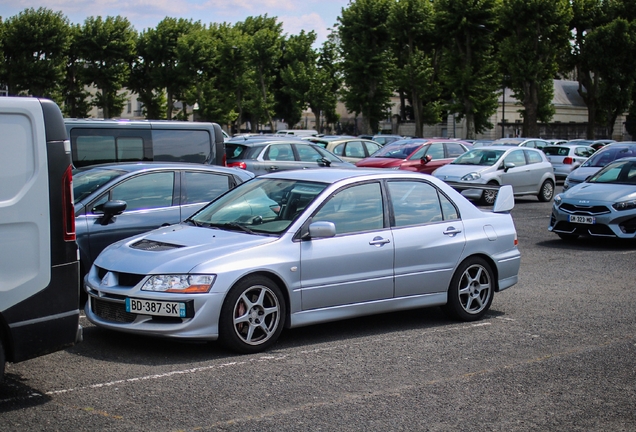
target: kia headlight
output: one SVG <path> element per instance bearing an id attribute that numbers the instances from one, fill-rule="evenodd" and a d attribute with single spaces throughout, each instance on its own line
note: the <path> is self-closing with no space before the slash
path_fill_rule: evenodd
<path id="1" fill-rule="evenodd" d="M 473 181 L 477 180 L 481 178 L 481 176 L 479 173 L 475 172 L 472 172 L 466 175 L 461 178 L 461 181 Z"/>
<path id="2" fill-rule="evenodd" d="M 619 211 L 628 210 L 636 208 L 636 200 L 627 200 L 629 201 L 624 201 L 615 203 L 611 206 L 616 210 Z"/>
<path id="3" fill-rule="evenodd" d="M 149 278 L 143 285 L 141 289 L 143 291 L 161 292 L 182 293 L 207 293 L 211 288 L 215 280 L 215 275 L 195 275 L 185 274 L 183 275 L 156 275 Z"/>
<path id="4" fill-rule="evenodd" d="M 562 201 L 562 197 L 561 194 L 557 194 L 554 198 L 554 206 L 559 207 Z"/>

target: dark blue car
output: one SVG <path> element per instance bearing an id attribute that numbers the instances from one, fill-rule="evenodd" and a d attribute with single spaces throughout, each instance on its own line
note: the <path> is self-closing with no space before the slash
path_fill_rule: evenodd
<path id="1" fill-rule="evenodd" d="M 73 184 L 77 240 L 80 251 L 81 271 L 82 277 L 103 249 L 116 241 L 163 226 L 178 223 L 226 191 L 254 177 L 252 173 L 239 169 L 200 164 L 149 162 L 145 163 L 124 163 L 96 165 L 73 170 Z"/>

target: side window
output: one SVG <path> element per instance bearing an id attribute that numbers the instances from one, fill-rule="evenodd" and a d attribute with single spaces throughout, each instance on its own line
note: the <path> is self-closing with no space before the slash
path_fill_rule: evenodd
<path id="1" fill-rule="evenodd" d="M 316 148 L 312 147 L 314 146 L 308 145 L 296 144 L 296 148 L 298 152 L 299 156 L 299 160 L 305 162 L 315 162 L 323 157 Z"/>
<path id="2" fill-rule="evenodd" d="M 162 172 L 141 175 L 125 181 L 111 189 L 110 196 L 110 200 L 122 200 L 127 202 L 127 211 L 165 207 L 171 206 L 173 200 L 174 172 Z"/>
<path id="3" fill-rule="evenodd" d="M 543 160 L 540 154 L 540 153 L 533 151 L 525 151 L 527 158 L 528 164 L 541 163 Z"/>
<path id="4" fill-rule="evenodd" d="M 362 145 L 362 142 L 358 141 L 349 141 L 346 147 L 344 156 L 348 157 L 357 158 L 364 158 L 365 156 L 364 149 Z"/>
<path id="5" fill-rule="evenodd" d="M 400 181 L 388 182 L 389 190 L 394 213 L 395 225 L 397 227 L 425 224 L 444 220 L 444 215 L 438 192 L 436 188 L 429 184 L 424 182 Z M 454 207 L 447 199 L 446 204 Z M 450 217 L 452 213 L 449 208 L 448 212 Z"/>
<path id="6" fill-rule="evenodd" d="M 195 172 L 185 171 L 185 185 L 184 200 L 183 204 L 199 203 L 212 201 L 212 200 L 228 190 L 230 186 L 228 176 L 220 174 L 199 172 Z"/>
<path id="7" fill-rule="evenodd" d="M 267 153 L 265 160 L 286 161 L 294 161 L 294 157 L 292 148 L 290 144 L 276 144 L 270 146 Z"/>
<path id="8" fill-rule="evenodd" d="M 329 221 L 334 223 L 336 227 L 336 232 L 338 235 L 343 234 L 373 230 L 378 230 L 384 228 L 384 222 L 383 203 L 380 185 L 379 183 L 369 183 L 350 187 L 339 191 L 334 194 L 313 217 L 313 221 Z"/>
<path id="9" fill-rule="evenodd" d="M 333 153 L 337 155 L 342 156 L 345 143 L 342 143 L 333 148 Z"/>
<path id="10" fill-rule="evenodd" d="M 451 158 L 455 158 L 461 155 L 467 151 L 460 144 L 454 143 L 445 143 L 447 153 L 447 157 Z"/>
<path id="11" fill-rule="evenodd" d="M 508 154 L 508 155 L 504 160 L 504 164 L 513 163 L 514 163 L 516 167 L 526 165 L 526 162 L 523 150 L 515 150 Z"/>
<path id="12" fill-rule="evenodd" d="M 380 149 L 382 147 L 378 144 L 369 142 L 364 142 L 368 155 L 371 155 Z"/>
<path id="13" fill-rule="evenodd" d="M 579 147 L 575 148 L 575 155 L 583 157 L 587 157 L 591 156 L 594 152 L 594 151 L 595 150 L 584 147 Z"/>
<path id="14" fill-rule="evenodd" d="M 212 145 L 212 139 L 210 133 L 206 131 L 181 129 L 182 130 L 153 130 L 152 133 L 154 160 L 159 161 L 178 161 L 199 163 L 203 163 L 211 157 Z"/>
<path id="15" fill-rule="evenodd" d="M 123 162 L 126 161 L 143 161 L 143 141 L 141 138 L 131 137 L 121 137 L 117 139 L 117 161 Z"/>
<path id="16" fill-rule="evenodd" d="M 444 144 L 442 143 L 435 143 L 430 145 L 427 152 L 426 151 L 426 155 L 430 155 L 433 160 L 439 159 L 443 159 L 445 158 L 444 151 Z"/>
<path id="17" fill-rule="evenodd" d="M 115 137 L 111 136 L 77 136 L 74 144 L 76 156 L 74 163 L 76 167 L 85 166 L 99 163 L 112 162 L 117 160 L 117 154 L 115 142 Z"/>

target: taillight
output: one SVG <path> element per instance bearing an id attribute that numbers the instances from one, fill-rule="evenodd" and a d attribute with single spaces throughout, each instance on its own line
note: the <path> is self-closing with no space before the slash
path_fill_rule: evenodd
<path id="1" fill-rule="evenodd" d="M 228 167 L 234 167 L 246 170 L 247 168 L 247 166 L 245 162 L 232 162 L 227 164 Z"/>
<path id="2" fill-rule="evenodd" d="M 573 164 L 573 158 L 569 157 L 565 157 L 563 161 L 563 164 Z"/>
<path id="3" fill-rule="evenodd" d="M 63 176 L 62 185 L 62 211 L 64 232 L 63 233 L 63 237 L 65 241 L 76 241 L 74 204 L 72 178 L 72 167 L 69 165 Z"/>

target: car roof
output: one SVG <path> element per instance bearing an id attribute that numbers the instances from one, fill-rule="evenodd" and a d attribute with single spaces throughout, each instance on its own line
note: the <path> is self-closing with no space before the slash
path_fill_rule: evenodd
<path id="1" fill-rule="evenodd" d="M 210 165 L 197 163 L 179 162 L 152 162 L 131 162 L 109 163 L 93 165 L 77 168 L 77 171 L 82 171 L 112 169 L 128 173 L 145 170 L 144 171 L 170 169 L 182 169 L 193 170 L 210 171 L 234 175 L 245 178 L 251 178 L 252 175 L 245 176 L 246 171 L 235 168 L 218 166 L 219 165 Z"/>
<path id="2" fill-rule="evenodd" d="M 322 182 L 331 184 L 346 179 L 357 177 L 366 177 L 375 178 L 382 177 L 405 178 L 415 178 L 424 176 L 429 179 L 433 177 L 425 174 L 407 171 L 394 170 L 390 170 L 383 168 L 330 168 L 328 169 L 319 169 L 289 170 L 267 174 L 257 177 L 261 178 L 293 179 L 297 180 Z"/>
<path id="3" fill-rule="evenodd" d="M 240 137 L 237 139 L 233 138 L 227 141 L 226 140 L 226 144 L 237 144 L 249 146 L 259 144 L 282 143 L 298 143 L 313 144 L 311 141 L 305 140 L 298 137 L 289 136 L 291 137 L 281 136 L 279 137 L 269 136 L 266 137 L 245 137 L 247 138 Z"/>

